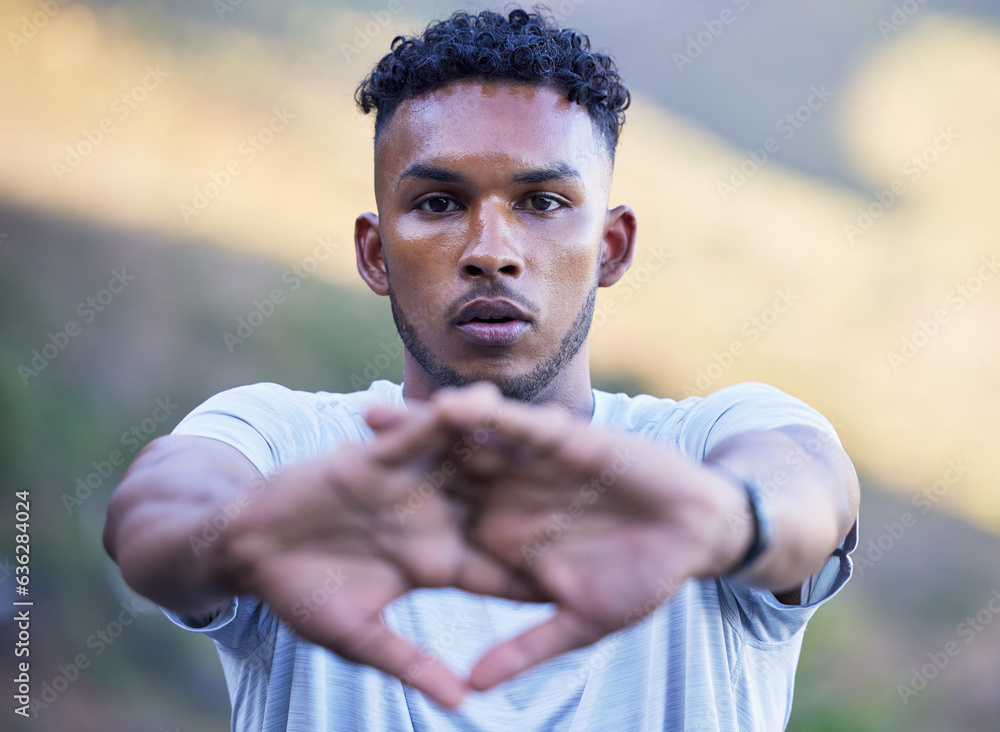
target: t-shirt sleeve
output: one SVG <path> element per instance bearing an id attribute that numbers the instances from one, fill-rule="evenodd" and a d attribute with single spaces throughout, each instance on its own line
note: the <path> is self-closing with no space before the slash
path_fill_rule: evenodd
<path id="1" fill-rule="evenodd" d="M 773 429 L 794 425 L 809 425 L 821 430 L 839 443 L 839 439 L 831 423 L 817 411 L 801 401 L 769 385 L 758 383 L 743 383 L 724 388 L 704 398 L 692 398 L 693 404 L 687 408 L 682 419 L 679 442 L 682 452 L 700 462 L 718 444 L 727 438 L 740 433 Z M 689 406 L 681 401 L 680 406 Z"/>
<path id="2" fill-rule="evenodd" d="M 330 450 L 334 444 L 312 406 L 305 402 L 308 396 L 273 383 L 261 383 L 227 390 L 208 399 L 181 420 L 172 433 L 213 438 L 229 444 L 246 456 L 263 475 L 268 476 L 280 468 Z"/>
<path id="3" fill-rule="evenodd" d="M 857 544 L 857 523 L 855 523 L 842 544 L 837 547 L 820 570 L 805 580 L 801 587 L 799 604 L 789 605 L 782 603 L 771 591 L 754 588 L 724 578 L 717 580 L 722 606 L 730 620 L 744 629 L 758 641 L 770 643 L 782 643 L 791 639 L 801 631 L 818 607 L 838 593 L 851 577 L 853 566 L 850 556 Z"/>
<path id="4" fill-rule="evenodd" d="M 679 448 L 691 458 L 700 461 L 718 444 L 727 438 L 744 432 L 768 430 L 791 425 L 807 425 L 815 427 L 840 444 L 836 431 L 827 419 L 803 402 L 771 386 L 755 383 L 746 383 L 724 388 L 702 399 L 695 398 L 684 414 L 678 440 Z M 789 639 L 802 629 L 818 607 L 837 593 L 851 577 L 853 566 L 850 556 L 857 544 L 857 526 L 856 522 L 841 545 L 837 547 L 820 570 L 803 582 L 799 605 L 787 605 L 780 602 L 772 592 L 753 588 L 723 578 L 718 581 L 720 596 L 728 614 L 757 639 L 764 642 L 781 642 Z M 795 472 L 795 460 L 805 460 L 802 455 L 791 455 L 788 473 Z"/>
<path id="5" fill-rule="evenodd" d="M 308 396 L 271 382 L 233 388 L 212 396 L 186 416 L 175 428 L 172 434 L 206 437 L 219 440 L 239 450 L 265 477 L 285 466 L 330 451 L 335 445 L 338 437 L 326 422 L 320 421 L 314 408 L 307 401 Z M 258 602 L 255 597 L 232 598 L 228 604 L 211 616 L 197 617 L 177 613 L 161 608 L 167 618 L 180 627 L 195 632 L 204 633 L 220 644 L 232 648 L 239 646 Z M 341 431 L 349 420 L 340 420 Z"/>
<path id="6" fill-rule="evenodd" d="M 165 608 L 159 608 L 174 625 L 189 631 L 204 634 L 232 654 L 240 655 L 258 643 L 262 633 L 261 624 L 275 622 L 273 617 L 268 613 L 262 613 L 263 606 L 258 598 L 247 596 L 233 597 L 219 610 L 205 617 L 199 617 L 175 612 Z"/>
<path id="7" fill-rule="evenodd" d="M 239 605 L 239 598 L 233 597 L 223 606 L 214 612 L 201 616 L 180 613 L 164 608 L 160 608 L 166 617 L 174 624 L 183 629 L 208 635 L 212 637 L 221 629 L 232 623 L 236 616 Z"/>

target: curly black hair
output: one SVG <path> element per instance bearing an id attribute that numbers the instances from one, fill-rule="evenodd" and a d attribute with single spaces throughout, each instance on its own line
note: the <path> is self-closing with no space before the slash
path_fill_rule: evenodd
<path id="1" fill-rule="evenodd" d="M 476 16 L 460 10 L 446 20 L 431 23 L 420 37 L 397 36 L 391 43 L 391 52 L 381 59 L 370 74 L 357 88 L 355 99 L 363 114 L 376 110 L 375 137 L 376 141 L 400 103 L 462 79 L 502 80 L 553 87 L 565 93 L 568 99 L 586 107 L 605 140 L 612 157 L 624 122 L 624 113 L 631 101 L 612 57 L 591 51 L 588 37 L 574 30 L 559 28 L 553 17 L 541 13 L 515 9 L 507 17 L 492 11 L 482 11 Z"/>

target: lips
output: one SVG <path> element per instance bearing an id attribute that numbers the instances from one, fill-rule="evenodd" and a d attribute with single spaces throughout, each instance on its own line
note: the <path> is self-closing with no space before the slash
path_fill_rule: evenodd
<path id="1" fill-rule="evenodd" d="M 452 322 L 467 340 L 477 345 L 492 346 L 506 346 L 513 345 L 531 325 L 531 318 L 522 310 L 508 300 L 479 298 L 467 304 L 461 309 Z"/>

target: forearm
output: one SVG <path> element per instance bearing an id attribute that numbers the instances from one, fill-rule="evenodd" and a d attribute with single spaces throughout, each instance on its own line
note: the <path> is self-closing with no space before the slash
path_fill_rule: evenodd
<path id="1" fill-rule="evenodd" d="M 706 463 L 721 466 L 720 474 L 731 473 L 736 480 L 755 480 L 769 508 L 772 534 L 769 546 L 759 558 L 738 575 L 741 580 L 753 585 L 774 590 L 793 588 L 819 569 L 847 534 L 857 515 L 859 492 L 857 478 L 849 459 L 836 441 L 823 431 L 806 426 L 794 426 L 775 430 L 738 435 L 718 444 L 706 458 Z M 714 567 L 716 576 L 725 574 L 740 563 L 753 540 L 755 520 L 745 497 L 738 510 L 728 510 L 722 518 L 730 529 L 742 537 L 736 555 L 728 558 L 730 565 Z"/>
<path id="2" fill-rule="evenodd" d="M 232 584 L 226 580 L 224 555 L 225 533 L 234 518 L 265 485 L 261 474 L 235 449 L 222 443 L 204 438 L 172 436 L 155 441 L 140 454 L 112 495 L 104 535 L 105 548 L 119 566 L 126 582 L 136 591 L 161 605 L 180 612 L 199 613 L 212 610 L 234 594 Z"/>

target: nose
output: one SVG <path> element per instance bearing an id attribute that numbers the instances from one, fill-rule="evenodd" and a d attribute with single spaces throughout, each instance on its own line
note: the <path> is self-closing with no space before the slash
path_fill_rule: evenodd
<path id="1" fill-rule="evenodd" d="M 495 205 L 485 204 L 475 216 L 471 217 L 469 239 L 460 259 L 459 266 L 463 276 L 468 280 L 485 279 L 496 279 L 503 275 L 514 278 L 520 277 L 524 269 L 524 259 L 515 237 L 515 223 L 510 220 L 515 214 L 501 204 Z"/>

